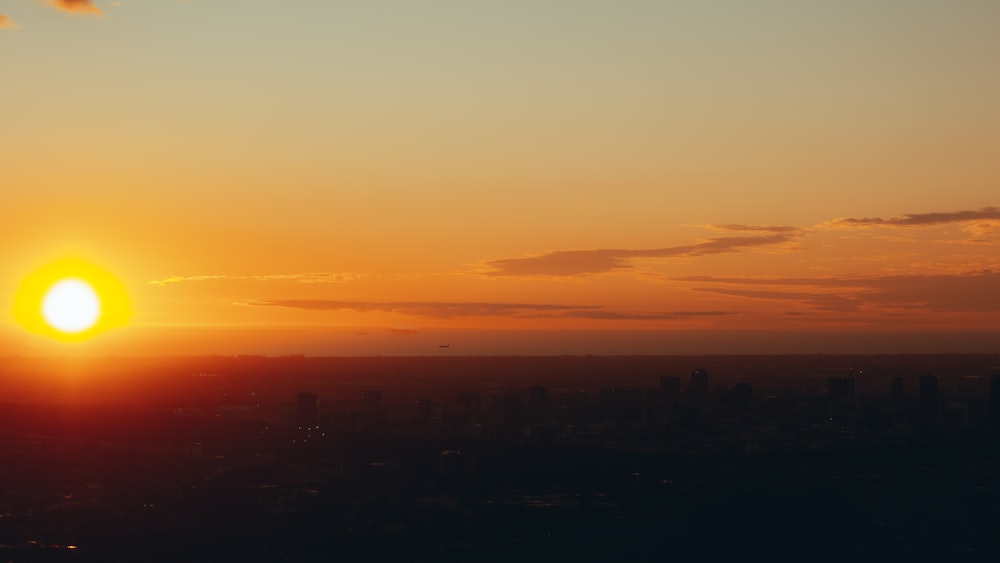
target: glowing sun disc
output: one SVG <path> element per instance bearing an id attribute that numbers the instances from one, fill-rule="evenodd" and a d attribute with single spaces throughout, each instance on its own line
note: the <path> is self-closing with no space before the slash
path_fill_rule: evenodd
<path id="1" fill-rule="evenodd" d="M 71 278 L 58 281 L 46 292 L 42 302 L 42 315 L 47 323 L 53 328 L 66 333 L 76 333 L 84 331 L 94 326 L 101 317 L 101 301 L 95 289 L 88 283 L 79 279 Z"/>
<path id="2" fill-rule="evenodd" d="M 46 264 L 28 274 L 23 280 L 14 295 L 12 311 L 14 319 L 20 326 L 30 332 L 67 343 L 84 342 L 108 331 L 129 325 L 131 313 L 131 303 L 124 284 L 110 272 L 79 258 L 69 257 Z"/>

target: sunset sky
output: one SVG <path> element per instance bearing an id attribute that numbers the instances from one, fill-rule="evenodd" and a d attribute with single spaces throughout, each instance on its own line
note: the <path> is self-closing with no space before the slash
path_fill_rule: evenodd
<path id="1" fill-rule="evenodd" d="M 628 353 L 740 352 L 766 352 L 909 351 L 1000 351 L 1000 2 L 989 0 L 690 1 L 674 0 L 237 1 L 233 0 L 0 0 L 0 261 L 0 354 L 305 353 L 309 354 Z M 84 342 L 64 343 L 23 330 L 12 313 L 21 282 L 50 263 L 71 258 L 91 264 L 121 280 L 130 301 L 129 323 Z"/>

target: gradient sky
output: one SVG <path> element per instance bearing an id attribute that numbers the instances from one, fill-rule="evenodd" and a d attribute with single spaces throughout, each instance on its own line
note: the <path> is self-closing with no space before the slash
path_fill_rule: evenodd
<path id="1" fill-rule="evenodd" d="M 674 335 L 716 335 L 714 351 L 728 352 L 725 333 L 874 333 L 904 338 L 885 351 L 927 351 L 926 340 L 905 340 L 907 333 L 979 334 L 982 351 L 998 351 L 1000 327 L 1000 2 L 989 0 L 698 1 L 484 0 L 422 1 L 0 0 L 0 261 L 0 354 L 89 352 L 436 353 L 443 338 L 459 338 L 474 353 L 584 353 L 593 350 L 593 334 L 616 335 L 600 352 L 655 352 Z M 34 270 L 70 255 L 93 263 L 121 278 L 132 298 L 132 323 L 89 343 L 66 345 L 25 334 L 9 314 L 18 284 Z M 823 351 L 821 344 L 805 350 L 790 339 L 786 351 Z M 506 341 L 497 334 L 534 335 Z"/>

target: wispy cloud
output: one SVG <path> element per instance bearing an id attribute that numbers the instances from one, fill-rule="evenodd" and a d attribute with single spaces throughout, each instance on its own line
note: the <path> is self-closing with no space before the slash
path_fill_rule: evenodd
<path id="1" fill-rule="evenodd" d="M 951 274 L 922 274 L 827 278 L 773 278 L 769 279 L 697 276 L 677 280 L 712 285 L 693 288 L 698 291 L 745 298 L 794 301 L 806 306 L 823 310 L 848 312 L 866 309 L 900 309 L 912 312 L 1000 312 L 1000 272 L 985 270 Z M 756 289 L 744 289 L 752 285 Z"/>
<path id="2" fill-rule="evenodd" d="M 708 224 L 707 228 L 719 231 L 738 232 L 759 232 L 782 233 L 794 233 L 803 231 L 802 227 L 791 226 L 775 226 L 732 224 Z"/>
<path id="3" fill-rule="evenodd" d="M 967 210 L 951 212 L 940 212 L 913 214 L 907 214 L 900 216 L 885 218 L 876 217 L 852 218 L 843 218 L 830 221 L 829 225 L 842 228 L 877 226 L 898 227 L 909 227 L 930 226 L 955 223 L 964 223 L 991 220 L 1000 220 L 1000 208 L 994 207 L 984 207 L 977 210 Z"/>
<path id="4" fill-rule="evenodd" d="M 874 277 L 859 277 L 855 276 L 816 278 L 770 278 L 722 276 L 685 276 L 672 279 L 687 282 L 703 282 L 719 284 L 749 285 L 760 286 L 815 286 L 849 288 L 862 288 L 870 284 Z"/>
<path id="5" fill-rule="evenodd" d="M 721 295 L 753 299 L 793 301 L 808 307 L 825 311 L 848 312 L 859 311 L 863 302 L 858 296 L 833 293 L 811 292 L 780 290 L 758 290 L 723 288 L 698 287 L 694 290 Z"/>
<path id="6" fill-rule="evenodd" d="M 314 310 L 348 310 L 358 312 L 378 311 L 399 313 L 412 316 L 442 318 L 477 316 L 531 316 L 585 309 L 593 309 L 598 307 L 584 307 L 543 304 L 462 302 L 376 302 L 325 300 L 307 300 L 287 299 L 285 300 L 266 300 L 249 302 L 248 305 L 292 308 Z"/>
<path id="7" fill-rule="evenodd" d="M 755 247 L 779 245 L 790 242 L 799 236 L 795 231 L 762 235 L 755 235 L 714 238 L 693 244 L 650 249 L 606 249 L 553 251 L 534 256 L 500 259 L 486 262 L 486 275 L 503 276 L 575 276 L 610 272 L 632 268 L 633 259 L 661 259 L 736 252 Z"/>
<path id="8" fill-rule="evenodd" d="M 637 312 L 628 312 L 605 310 L 578 310 L 567 312 L 561 316 L 565 317 L 610 320 L 680 320 L 704 317 L 712 317 L 738 314 L 731 311 L 692 311 L 658 312 L 645 313 Z"/>
<path id="9" fill-rule="evenodd" d="M 244 303 L 251 306 L 280 307 L 313 310 L 342 310 L 360 312 L 382 311 L 427 318 L 490 317 L 538 318 L 568 318 L 610 320 L 677 320 L 735 314 L 724 311 L 633 312 L 612 310 L 599 306 L 558 305 L 554 304 L 463 302 L 381 302 L 318 300 L 264 300 Z"/>
<path id="10" fill-rule="evenodd" d="M 801 239 L 819 228 L 834 229 L 856 229 L 879 226 L 890 227 L 926 227 L 960 223 L 965 231 L 973 235 L 973 239 L 953 242 L 977 244 L 992 244 L 997 242 L 994 236 L 1000 233 L 1000 207 L 984 207 L 977 210 L 907 214 L 893 217 L 853 217 L 836 219 L 811 227 L 781 225 L 709 224 L 703 226 L 712 230 L 729 233 L 745 233 L 740 236 L 721 236 L 689 244 L 650 249 L 608 249 L 557 250 L 521 257 L 489 260 L 484 263 L 485 268 L 481 273 L 491 276 L 583 276 L 633 269 L 635 260 L 682 258 L 740 252 L 763 247 L 779 247 Z"/>
<path id="11" fill-rule="evenodd" d="M 990 245 L 1000 242 L 1000 220 L 989 219 L 976 221 L 963 225 L 962 229 L 972 237 L 963 242 L 970 244 Z"/>
<path id="12" fill-rule="evenodd" d="M 316 273 L 264 274 L 238 275 L 205 275 L 173 276 L 157 280 L 147 281 L 149 285 L 164 286 L 179 283 L 221 280 L 245 280 L 266 282 L 271 281 L 288 281 L 306 284 L 318 284 L 341 283 L 352 281 L 363 278 L 365 274 L 353 273 L 340 273 L 318 272 Z"/>
<path id="13" fill-rule="evenodd" d="M 92 0 L 50 0 L 49 4 L 61 10 L 76 13 L 83 14 L 100 15 L 104 13 L 94 4 Z"/>
<path id="14" fill-rule="evenodd" d="M 952 275 L 903 275 L 889 276 L 872 280 L 870 287 L 875 291 L 865 295 L 866 301 L 887 306 L 895 306 L 942 312 L 1000 312 L 1000 273 L 991 271 L 983 271 Z"/>
<path id="15" fill-rule="evenodd" d="M 0 29 L 17 29 L 21 27 L 6 15 L 0 14 Z"/>

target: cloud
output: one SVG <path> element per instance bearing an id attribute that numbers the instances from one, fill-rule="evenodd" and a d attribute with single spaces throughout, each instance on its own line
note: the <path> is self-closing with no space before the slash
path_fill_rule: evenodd
<path id="1" fill-rule="evenodd" d="M 632 269 L 634 260 L 681 258 L 743 251 L 755 247 L 776 246 L 795 241 L 817 228 L 781 225 L 708 224 L 706 228 L 729 233 L 746 233 L 741 236 L 721 236 L 692 244 L 650 249 L 620 249 L 556 250 L 529 256 L 488 260 L 482 273 L 491 276 L 584 276 Z M 967 243 L 992 244 L 998 242 L 994 237 L 1000 233 L 1000 207 L 984 207 L 977 210 L 909 214 L 886 218 L 855 217 L 835 219 L 817 226 L 838 229 L 850 229 L 880 226 L 904 228 L 959 223 L 974 237 Z"/>
<path id="2" fill-rule="evenodd" d="M 702 317 L 711 317 L 738 314 L 730 311 L 693 311 L 659 312 L 644 313 L 638 312 L 624 312 L 604 310 L 578 310 L 576 311 L 570 311 L 560 316 L 566 317 L 591 319 L 612 320 L 681 320 Z"/>
<path id="3" fill-rule="evenodd" d="M 245 303 L 252 306 L 282 307 L 312 310 L 345 310 L 357 312 L 381 311 L 428 318 L 482 317 L 543 318 L 568 318 L 606 320 L 676 320 L 736 314 L 732 312 L 720 311 L 635 312 L 610 310 L 599 306 L 585 306 L 542 304 L 465 302 L 380 302 L 317 300 L 291 300 L 265 300 Z"/>
<path id="4" fill-rule="evenodd" d="M 912 274 L 841 278 L 782 278 L 763 279 L 701 276 L 682 278 L 678 280 L 715 284 L 723 287 L 698 287 L 694 290 L 747 298 L 796 301 L 804 305 L 824 310 L 849 312 L 875 308 L 896 309 L 912 312 L 947 312 L 960 313 L 981 312 L 1000 313 L 1000 272 L 983 270 L 956 274 Z M 737 286 L 769 286 L 765 289 L 744 289 Z"/>
<path id="5" fill-rule="evenodd" d="M 991 245 L 1000 242 L 1000 220 L 985 219 L 968 223 L 962 226 L 962 229 L 972 237 L 963 242 L 970 244 L 978 244 Z"/>
<path id="6" fill-rule="evenodd" d="M 954 223 L 964 223 L 1000 219 L 1000 208 L 994 207 L 984 207 L 977 210 L 968 210 L 952 212 L 940 212 L 916 214 L 906 214 L 901 216 L 886 218 L 842 218 L 829 222 L 831 226 L 844 228 L 877 226 L 902 227 L 929 226 Z"/>
<path id="7" fill-rule="evenodd" d="M 867 296 L 867 300 L 890 306 L 917 307 L 921 309 L 939 312 L 1000 312 L 1000 272 L 983 271 L 956 275 L 898 275 L 872 280 L 870 287 L 876 291 Z"/>
<path id="8" fill-rule="evenodd" d="M 162 279 L 148 281 L 148 285 L 164 286 L 177 283 L 218 280 L 241 280 L 264 281 L 291 281 L 297 283 L 311 284 L 342 283 L 356 280 L 362 278 L 364 274 L 350 273 L 339 273 L 320 272 L 316 273 L 271 274 L 253 275 L 208 275 L 174 276 Z"/>
<path id="9" fill-rule="evenodd" d="M 798 236 L 798 232 L 785 232 L 765 235 L 755 235 L 713 238 L 699 243 L 654 249 L 608 249 L 553 251 L 539 255 L 520 258 L 510 258 L 488 261 L 486 274 L 500 276 L 574 276 L 603 273 L 632 268 L 631 261 L 635 259 L 656 259 L 698 256 L 734 252 L 754 247 L 776 245 L 792 241 Z"/>
<path id="10" fill-rule="evenodd" d="M 21 27 L 6 15 L 0 14 L 0 29 L 17 29 Z"/>
<path id="11" fill-rule="evenodd" d="M 783 286 L 807 286 L 859 288 L 866 287 L 875 277 L 840 277 L 818 278 L 748 278 L 717 276 L 685 276 L 672 279 L 687 282 L 704 282 L 720 284 Z"/>
<path id="12" fill-rule="evenodd" d="M 550 314 L 583 309 L 593 309 L 598 307 L 586 307 L 539 304 L 460 302 L 375 302 L 324 300 L 267 300 L 250 302 L 249 305 L 294 308 L 312 310 L 348 310 L 358 312 L 383 311 L 422 317 L 445 318 L 476 316 L 533 316 L 541 314 Z"/>
<path id="13" fill-rule="evenodd" d="M 94 4 L 92 0 L 50 0 L 50 4 L 55 7 L 62 10 L 74 13 L 100 15 L 104 13 Z"/>
<path id="14" fill-rule="evenodd" d="M 776 300 L 788 300 L 798 302 L 809 307 L 826 311 L 847 312 L 855 312 L 861 310 L 862 300 L 856 296 L 831 293 L 796 292 L 777 290 L 748 290 L 721 288 L 709 288 L 701 287 L 694 290 L 722 295 L 755 299 Z"/>
<path id="15" fill-rule="evenodd" d="M 491 269 L 485 273 L 492 275 L 547 275 L 564 276 L 594 274 L 630 268 L 627 258 L 630 250 L 585 250 L 553 251 L 541 255 L 521 258 L 510 258 L 488 261 L 487 266 Z"/>
<path id="16" fill-rule="evenodd" d="M 705 226 L 714 230 L 736 232 L 760 232 L 783 233 L 792 233 L 802 231 L 802 227 L 788 226 L 765 226 L 734 224 L 710 224 Z"/>

